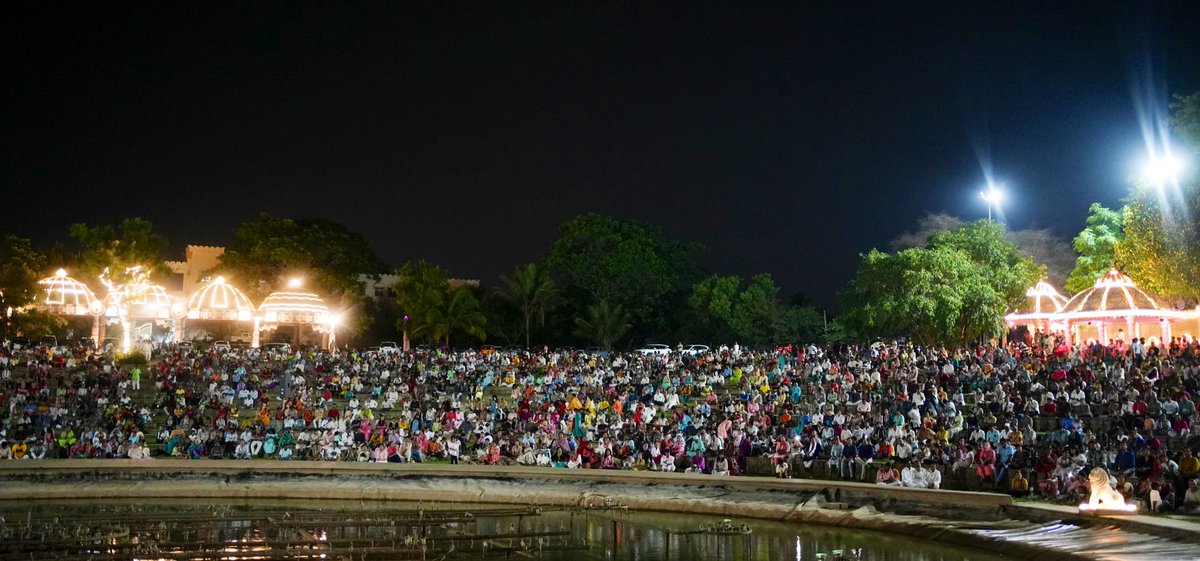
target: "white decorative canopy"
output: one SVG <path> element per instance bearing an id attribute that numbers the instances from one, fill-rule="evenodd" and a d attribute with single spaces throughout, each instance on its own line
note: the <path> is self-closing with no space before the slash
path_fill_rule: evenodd
<path id="1" fill-rule="evenodd" d="M 230 320 L 247 321 L 252 320 L 255 313 L 255 308 L 251 301 L 243 292 L 227 282 L 223 277 L 219 276 L 199 289 L 188 298 L 185 308 L 187 319 L 216 320 Z"/>
<path id="2" fill-rule="evenodd" d="M 1113 268 L 1097 280 L 1093 287 L 1078 293 L 1067 302 L 1057 317 L 1067 320 L 1080 320 L 1114 318 L 1141 320 L 1185 319 L 1193 316 L 1193 312 L 1176 310 L 1164 305 L 1156 298 L 1137 286 L 1130 277 Z"/>
<path id="3" fill-rule="evenodd" d="M 294 279 L 289 282 L 288 289 L 275 292 L 266 297 L 259 308 L 264 321 L 268 323 L 326 323 L 329 316 L 329 309 L 321 298 L 315 294 L 302 290 L 299 279 Z"/>
<path id="4" fill-rule="evenodd" d="M 1026 306 L 1018 311 L 1007 315 L 1005 319 L 1010 322 L 1049 320 L 1063 309 L 1069 300 L 1060 294 L 1055 288 L 1045 281 L 1040 281 L 1026 292 L 1028 300 Z"/>
<path id="5" fill-rule="evenodd" d="M 144 319 L 168 319 L 172 317 L 182 315 L 182 307 L 176 303 L 164 287 L 146 282 L 137 282 L 121 285 L 105 298 L 107 314 L 113 316 L 121 315 L 115 308 L 118 297 L 122 304 L 126 306 L 128 317 Z"/>
<path id="6" fill-rule="evenodd" d="M 69 315 L 78 315 L 97 314 L 100 308 L 99 302 L 92 291 L 84 284 L 68 276 L 65 270 L 60 268 L 56 271 L 55 275 L 38 281 L 44 296 L 39 299 L 39 304 L 57 313 Z"/>

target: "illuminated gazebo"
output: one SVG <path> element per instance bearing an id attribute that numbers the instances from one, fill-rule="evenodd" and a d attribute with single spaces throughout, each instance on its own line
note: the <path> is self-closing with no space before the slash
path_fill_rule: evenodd
<path id="1" fill-rule="evenodd" d="M 1059 293 L 1055 288 L 1045 281 L 1040 281 L 1026 292 L 1027 302 L 1022 308 L 1004 317 L 1010 328 L 1023 326 L 1032 331 L 1056 331 L 1065 329 L 1065 323 L 1058 319 L 1057 315 L 1067 303 L 1068 299 Z"/>
<path id="2" fill-rule="evenodd" d="M 219 276 L 214 279 L 201 287 L 188 298 L 184 307 L 184 319 L 189 320 L 205 321 L 209 320 L 250 322 L 255 319 L 256 308 L 247 296 L 240 290 Z M 180 321 L 176 329 L 176 339 L 182 339 L 183 322 Z"/>
<path id="3" fill-rule="evenodd" d="M 80 316 L 90 315 L 94 317 L 92 332 L 92 338 L 98 345 L 100 336 L 100 317 L 103 311 L 103 305 L 90 288 L 81 282 L 69 277 L 64 269 L 59 268 L 55 275 L 38 281 L 42 294 L 37 303 L 38 306 L 56 315 Z"/>
<path id="4" fill-rule="evenodd" d="M 1157 298 L 1138 287 L 1131 278 L 1114 268 L 1097 280 L 1094 286 L 1077 294 L 1069 300 L 1054 318 L 1068 324 L 1076 344 L 1094 340 L 1106 343 L 1111 339 L 1122 339 L 1129 341 L 1131 337 L 1156 339 L 1164 344 L 1171 340 L 1173 325 L 1181 328 L 1179 335 L 1195 335 L 1191 330 L 1195 327 L 1196 311 L 1175 310 L 1161 303 Z"/>
<path id="5" fill-rule="evenodd" d="M 282 325 L 296 325 L 298 342 L 301 325 L 310 325 L 314 330 L 328 335 L 327 345 L 333 345 L 335 341 L 334 328 L 340 319 L 337 315 L 332 314 L 321 297 L 302 288 L 302 282 L 298 279 L 292 279 L 285 290 L 277 291 L 267 296 L 259 307 L 259 315 L 256 321 L 253 337 L 252 346 L 259 346 L 259 331 L 273 330 Z"/>
<path id="6" fill-rule="evenodd" d="M 129 352 L 131 345 L 131 331 L 137 327 L 131 325 L 130 320 L 144 320 L 170 326 L 173 319 L 176 325 L 183 318 L 185 311 L 183 305 L 175 300 L 164 287 L 151 283 L 146 273 L 139 267 L 131 267 L 126 271 L 132 280 L 113 288 L 106 275 L 101 275 L 101 281 L 110 288 L 103 305 L 103 312 L 106 317 L 113 319 L 122 325 L 122 351 Z"/>

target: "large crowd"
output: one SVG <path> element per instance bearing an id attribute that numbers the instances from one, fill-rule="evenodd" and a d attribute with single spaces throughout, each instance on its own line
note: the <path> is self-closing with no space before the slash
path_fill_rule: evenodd
<path id="1" fill-rule="evenodd" d="M 554 350 L 510 352 L 397 352 L 234 350 L 223 353 L 168 347 L 157 349 L 146 365 L 121 365 L 110 353 L 60 347 L 0 348 L 0 459 L 180 457 L 378 462 L 438 461 L 743 475 L 765 466 L 778 477 L 831 477 L 913 487 L 940 487 L 945 483 L 1077 503 L 1087 498 L 1087 469 L 1101 465 L 1115 475 L 1117 491 L 1155 511 L 1200 512 L 1196 426 L 1200 370 L 1200 344 L 1176 339 L 1164 346 L 1138 340 L 1074 346 L 1052 335 L 1037 334 L 1015 342 L 946 350 L 899 342 L 864 345 L 797 345 L 761 351 L 724 346 L 707 352 L 652 355 Z"/>

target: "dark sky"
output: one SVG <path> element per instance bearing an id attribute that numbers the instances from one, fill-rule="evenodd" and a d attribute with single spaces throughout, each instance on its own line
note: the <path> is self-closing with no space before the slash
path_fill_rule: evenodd
<path id="1" fill-rule="evenodd" d="M 443 3 L 431 9 L 398 2 L 275 6 L 205 2 L 153 13 L 127 5 L 88 2 L 64 10 L 16 13 L 11 6 L 1 19 L 0 192 L 5 228 L 43 243 L 66 238 L 68 224 L 141 216 L 153 221 L 181 254 L 183 244 L 225 244 L 235 225 L 262 212 L 339 220 L 366 234 L 387 262 L 428 257 L 460 276 L 490 279 L 545 252 L 563 220 L 587 210 L 653 222 L 670 235 L 706 244 L 705 264 L 721 274 L 772 272 L 788 294 L 803 289 L 820 305 L 832 305 L 862 253 L 911 228 L 927 210 L 978 218 L 987 213 L 978 195 L 987 161 L 1010 193 L 1005 212 L 1011 227 L 1042 226 L 1072 237 L 1082 226 L 1089 201 L 1117 203 L 1143 150 L 1138 104 L 1164 105 L 1170 92 L 1200 91 L 1200 2 L 1151 3 L 827 3 L 576 3 Z"/>

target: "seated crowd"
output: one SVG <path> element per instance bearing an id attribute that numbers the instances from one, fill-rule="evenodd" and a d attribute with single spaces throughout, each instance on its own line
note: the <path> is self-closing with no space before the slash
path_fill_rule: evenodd
<path id="1" fill-rule="evenodd" d="M 219 353 L 159 348 L 148 366 L 122 366 L 109 354 L 65 348 L 0 349 L 0 459 L 177 457 L 382 462 L 440 461 L 739 475 L 764 471 L 783 477 L 829 477 L 908 487 L 986 489 L 1073 503 L 1087 499 L 1087 469 L 1102 465 L 1118 477 L 1118 491 L 1154 510 L 1200 512 L 1198 440 L 1190 428 L 1200 420 L 1195 401 L 1200 387 L 1200 346 L 1194 341 L 1073 346 L 1040 333 L 1024 341 L 950 349 L 909 344 L 795 346 L 756 351 L 723 347 L 698 356 L 562 351 L 373 353 L 312 351 L 281 354 L 253 349 Z"/>

